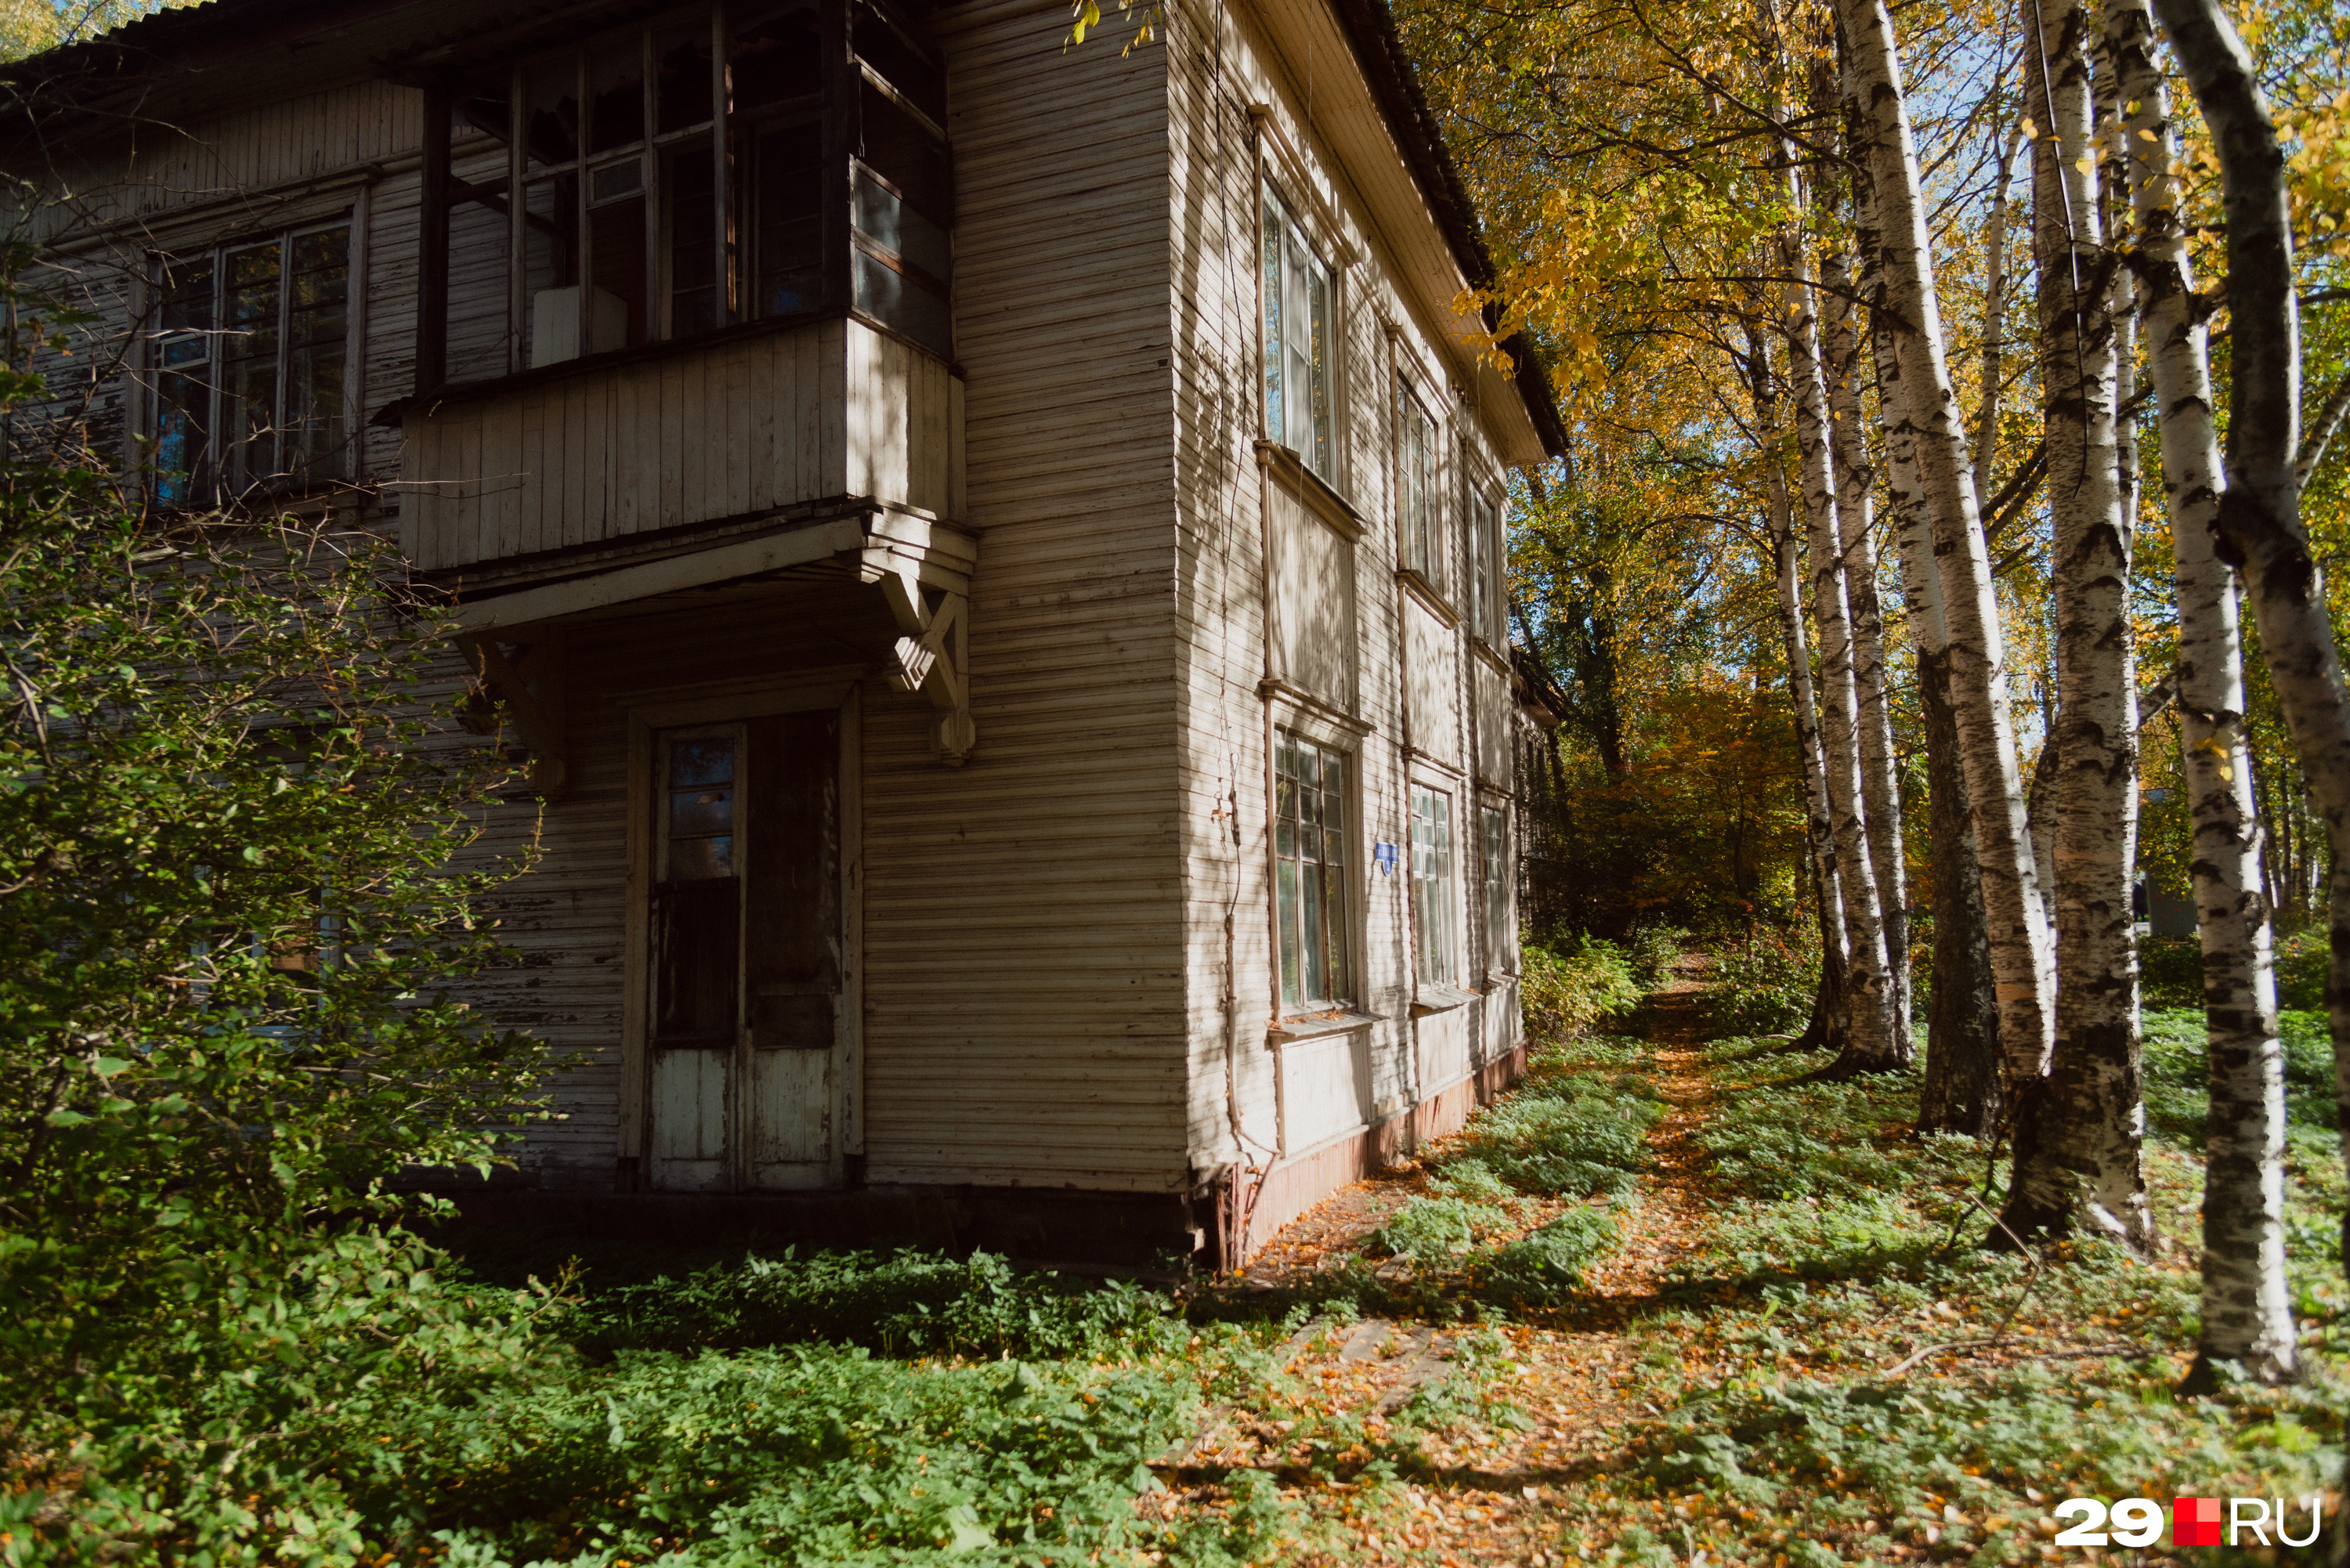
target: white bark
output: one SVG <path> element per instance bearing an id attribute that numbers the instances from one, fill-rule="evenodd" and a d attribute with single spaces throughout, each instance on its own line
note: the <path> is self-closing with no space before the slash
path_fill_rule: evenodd
<path id="1" fill-rule="evenodd" d="M 1789 686 L 1807 808 L 1806 839 L 1821 896 L 1825 967 L 1830 974 L 1846 971 L 1849 942 L 1837 870 L 1831 807 L 1825 784 L 1811 658 L 1803 616 L 1802 578 L 1788 484 L 1782 455 L 1776 400 L 1762 339 L 1750 338 L 1750 349 L 1755 359 L 1754 388 L 1758 432 L 1762 441 L 1770 531 L 1777 587 L 1777 605 L 1788 667 Z M 1830 1034 L 1840 1047 L 1845 1028 L 1835 1027 Z"/>
<path id="2" fill-rule="evenodd" d="M 2110 0 L 2106 23 L 2107 54 L 2115 68 L 2116 98 L 2129 108 L 2126 134 L 2138 251 L 2137 288 L 2157 403 L 2165 496 L 2174 536 L 2180 630 L 2177 683 L 2182 733 L 2182 764 L 2194 834 L 2190 870 L 2203 961 L 2210 1087 L 2201 1272 L 2201 1362 L 2232 1361 L 2263 1383 L 2288 1380 L 2297 1372 L 2297 1337 L 2284 1269 L 2284 1087 L 2268 915 L 2262 895 L 2261 833 L 2255 817 L 2234 573 L 2214 552 L 2220 464 L 2204 328 L 2193 306 L 2193 281 L 2176 181 L 2166 84 L 2152 57 L 2152 19 L 2145 0 Z"/>
<path id="3" fill-rule="evenodd" d="M 1857 332 L 1851 271 L 1840 252 L 1824 262 L 1822 300 L 1840 552 L 1851 618 L 1852 675 L 1856 700 L 1863 812 L 1882 917 L 1893 1058 L 1906 1064 L 1915 1056 L 1911 1038 L 1912 992 L 1908 957 L 1908 887 L 1904 859 L 1902 806 L 1887 688 L 1872 504 L 1875 479 L 1863 420 Z"/>
<path id="4" fill-rule="evenodd" d="M 2324 587 L 2300 517 L 2297 441 L 2299 347 L 2283 151 L 2258 88 L 2248 52 L 2214 0 L 2161 0 L 2157 8 L 2214 137 L 2222 170 L 2232 326 L 2230 411 L 2225 485 L 2211 519 L 2224 556 L 2241 566 L 2249 587 L 2268 670 L 2333 854 L 2328 998 L 2342 1136 L 2350 1149 L 2350 701 L 2327 612 Z"/>
<path id="5" fill-rule="evenodd" d="M 1846 995 L 1849 1064 L 1875 1068 L 1900 1064 L 1891 1021 L 1883 918 L 1864 809 L 1858 742 L 1859 720 L 1824 369 L 1820 359 L 1816 297 L 1800 243 L 1790 238 L 1782 251 L 1790 283 L 1785 292 L 1792 391 L 1803 477 L 1812 610 L 1821 644 L 1817 680 L 1821 750 L 1843 898 L 1846 945 Z"/>
<path id="6" fill-rule="evenodd" d="M 2025 104 L 2042 130 L 2033 146 L 2033 223 L 2048 495 L 2054 524 L 2053 593 L 2056 620 L 2058 700 L 2053 780 L 2057 1034 L 2048 1077 L 2022 1100 L 2005 1226 L 2022 1236 L 2089 1229 L 2144 1250 L 2155 1235 L 2141 1161 L 2143 1112 L 2137 1033 L 2132 877 L 2135 856 L 2137 752 L 2128 596 L 2133 530 L 2123 510 L 2116 448 L 2117 345 L 2107 306 L 2112 297 L 2092 129 L 2087 9 L 2084 0 L 2025 0 Z"/>
<path id="7" fill-rule="evenodd" d="M 2006 688 L 2006 658 L 1964 433 L 1948 367 L 1915 146 L 1903 99 L 1897 42 L 1885 0 L 1837 0 L 1865 122 L 1885 286 L 1885 313 L 1894 330 L 1899 386 L 1931 524 L 1950 645 L 1951 684 L 1999 996 L 2002 1047 L 2012 1081 L 2038 1077 L 2054 1036 L 2051 958 L 2029 846 L 2024 803 Z"/>

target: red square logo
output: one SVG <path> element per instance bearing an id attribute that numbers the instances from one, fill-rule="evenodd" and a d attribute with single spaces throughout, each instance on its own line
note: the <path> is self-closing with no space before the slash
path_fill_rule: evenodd
<path id="1" fill-rule="evenodd" d="M 2221 1504 L 2219 1499 L 2174 1497 L 2172 1514 L 2172 1534 L 2174 1546 L 2216 1546 L 2221 1543 Z"/>

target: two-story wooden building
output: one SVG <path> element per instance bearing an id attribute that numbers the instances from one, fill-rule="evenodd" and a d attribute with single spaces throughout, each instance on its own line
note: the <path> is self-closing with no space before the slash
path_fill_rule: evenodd
<path id="1" fill-rule="evenodd" d="M 1482 358 L 1463 291 L 1491 278 L 1464 197 L 1379 0 L 1174 0 L 1147 47 L 1067 47 L 1064 0 L 965 0 L 920 12 L 889 0 L 214 0 L 32 62 L 12 156 L 43 194 L 24 218 L 109 316 L 82 391 L 158 504 L 336 505 L 399 536 L 419 581 L 457 607 L 451 670 L 494 692 L 536 783 L 492 835 L 542 845 L 501 911 L 519 963 L 484 981 L 481 1002 L 575 1059 L 504 1204 L 665 1231 L 718 1213 L 835 1241 L 909 1233 L 1041 1255 L 1245 1252 L 1310 1202 L 1413 1140 L 1449 1129 L 1522 1063 L 1513 916 L 1513 722 L 1503 584 L 1504 474 L 1563 443 L 1540 373 Z"/>

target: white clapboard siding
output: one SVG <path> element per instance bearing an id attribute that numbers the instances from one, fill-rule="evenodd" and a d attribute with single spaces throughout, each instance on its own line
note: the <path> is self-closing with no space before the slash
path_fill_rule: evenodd
<path id="1" fill-rule="evenodd" d="M 980 742 L 962 769 L 941 767 L 927 739 L 931 712 L 918 700 L 872 701 L 865 715 L 866 1117 L 863 1146 L 869 1179 L 1172 1191 L 1186 1184 L 1180 868 L 1175 853 L 1175 739 L 1170 602 L 1176 531 L 1170 433 L 1163 77 L 1153 51 L 1061 50 L 1066 14 L 1039 5 L 1018 15 L 941 12 L 932 26 L 948 60 L 956 186 L 955 357 L 965 373 L 963 452 L 970 520 L 981 535 L 971 614 L 972 694 Z M 1084 125 L 1083 151 L 1065 157 L 1042 151 L 1039 125 Z"/>

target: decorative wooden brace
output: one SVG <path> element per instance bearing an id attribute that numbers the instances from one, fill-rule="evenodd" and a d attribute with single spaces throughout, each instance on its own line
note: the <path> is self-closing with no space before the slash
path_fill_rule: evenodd
<path id="1" fill-rule="evenodd" d="M 941 714 L 933 726 L 933 739 L 942 761 L 951 766 L 962 766 L 975 744 L 975 725 L 971 716 L 967 679 L 967 598 L 952 589 L 926 590 L 914 571 L 899 565 L 870 565 L 902 634 L 894 644 L 889 677 L 893 687 L 902 692 L 922 691 Z"/>
<path id="2" fill-rule="evenodd" d="M 528 641 L 504 640 L 493 630 L 459 639 L 486 691 L 502 704 L 515 737 L 531 754 L 528 779 L 532 790 L 545 799 L 559 798 L 568 787 L 565 724 L 562 643 L 559 632 L 535 631 Z"/>

